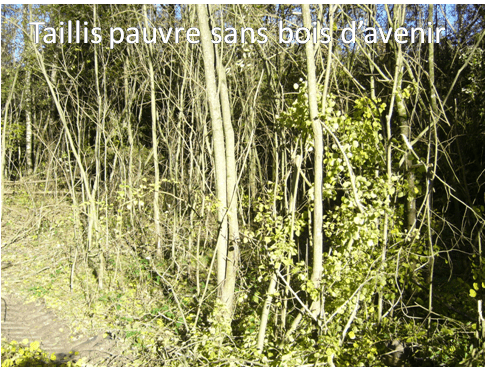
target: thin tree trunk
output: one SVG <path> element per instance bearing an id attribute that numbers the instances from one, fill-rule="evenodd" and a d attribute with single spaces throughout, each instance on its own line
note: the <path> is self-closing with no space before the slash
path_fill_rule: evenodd
<path id="1" fill-rule="evenodd" d="M 402 90 L 403 70 L 403 56 L 401 46 L 399 43 L 394 43 L 396 64 L 400 67 L 399 68 L 396 98 L 398 120 L 400 128 L 400 132 L 403 138 L 410 142 L 411 136 L 411 123 L 407 111 L 401 88 Z M 415 183 L 415 175 L 411 167 L 412 165 L 412 161 L 410 157 L 411 153 L 409 149 L 406 149 L 404 155 L 404 173 L 407 179 L 408 185 L 408 191 L 405 216 L 406 216 L 407 231 L 412 231 L 415 225 L 416 217 Z M 405 19 L 405 7 L 403 6 L 395 5 L 394 10 L 394 27 L 398 27 L 402 26 Z"/>
<path id="2" fill-rule="evenodd" d="M 323 136 L 321 124 L 318 118 L 317 89 L 314 54 L 314 47 L 313 42 L 306 42 L 307 71 L 310 119 L 311 119 L 314 136 L 314 198 L 313 245 L 313 266 L 311 278 L 315 288 L 319 290 L 323 271 L 322 249 L 323 243 L 322 224 L 323 218 L 322 195 L 323 167 Z M 302 4 L 302 10 L 304 23 L 304 27 L 312 29 L 310 9 L 309 4 Z M 314 300 L 310 309 L 315 318 L 320 313 L 320 300 Z"/>
<path id="3" fill-rule="evenodd" d="M 392 188 L 392 159 L 393 155 L 392 153 L 393 145 L 391 144 L 392 132 L 391 120 L 395 102 L 397 95 L 401 76 L 402 58 L 401 54 L 398 54 L 395 60 L 395 67 L 391 99 L 388 112 L 385 119 L 386 137 L 385 143 L 386 153 L 387 177 L 387 185 Z M 386 261 L 388 246 L 389 233 L 388 231 L 390 219 L 388 213 L 385 212 L 383 228 L 383 240 L 381 262 L 381 271 L 383 272 Z M 381 288 L 378 292 L 378 302 L 377 321 L 378 327 L 380 327 L 383 311 L 383 291 Z M 390 204 L 391 201 L 390 194 L 387 194 L 386 203 Z M 391 27 L 394 27 L 394 24 L 390 24 Z M 392 23 L 391 18 L 388 22 Z M 385 6 L 388 14 L 388 8 Z M 398 13 L 398 10 L 393 13 Z"/>
<path id="4" fill-rule="evenodd" d="M 225 280 L 223 288 L 223 301 L 231 312 L 233 309 L 234 289 L 235 289 L 237 269 L 239 254 L 239 245 L 238 206 L 237 178 L 235 152 L 234 133 L 231 118 L 230 102 L 227 88 L 226 73 L 221 59 L 221 55 L 217 55 L 217 64 L 223 123 L 225 142 L 226 164 L 226 179 L 227 203 L 228 209 L 227 213 L 228 219 L 228 251 L 227 255 Z"/>
<path id="5" fill-rule="evenodd" d="M 214 160 L 214 167 L 216 187 L 216 195 L 218 203 L 218 216 L 219 230 L 217 240 L 217 277 L 219 289 L 219 295 L 222 301 L 226 267 L 227 245 L 228 230 L 226 214 L 227 195 L 226 176 L 226 159 L 224 134 L 220 102 L 216 82 L 216 77 L 214 68 L 215 62 L 214 51 L 209 26 L 209 21 L 205 4 L 197 4 L 198 23 L 201 34 L 201 44 L 204 62 L 207 96 L 211 118 L 212 126 L 212 133 Z"/>
<path id="6" fill-rule="evenodd" d="M 433 183 L 435 175 L 437 152 L 437 127 L 436 127 L 439 111 L 437 104 L 437 99 L 435 87 L 435 72 L 434 43 L 429 43 L 428 55 L 429 71 L 430 97 L 432 110 L 432 114 L 431 124 L 434 126 L 429 131 L 429 148 L 431 145 L 434 149 L 430 154 L 429 162 L 433 160 L 432 173 L 428 172 L 427 175 L 427 192 L 428 196 L 427 213 L 427 222 L 429 249 L 428 281 L 429 287 L 429 301 L 428 306 L 429 310 L 428 327 L 430 332 L 432 312 L 433 310 L 433 277 L 435 261 L 435 257 L 433 245 L 433 236 L 432 231 L 431 216 L 433 205 Z M 428 23 L 432 25 L 434 5 L 429 3 L 429 16 Z M 428 170 L 431 170 L 430 165 Z"/>
<path id="7" fill-rule="evenodd" d="M 99 187 L 101 172 L 101 136 L 104 124 L 104 119 L 103 102 L 100 89 L 99 80 L 98 48 L 94 47 L 94 52 L 95 78 L 95 83 L 97 98 L 98 112 L 96 122 L 95 155 L 95 162 L 96 168 L 94 182 L 91 194 L 89 217 L 89 237 L 90 247 L 93 243 L 100 248 L 99 255 L 99 266 L 97 275 L 99 288 L 103 289 L 104 269 L 104 256 L 101 242 L 99 240 L 98 207 L 96 203 L 99 193 Z M 93 5 L 93 13 L 94 25 L 96 28 L 97 20 L 97 6 Z"/>
<path id="8" fill-rule="evenodd" d="M 26 116 L 26 156 L 27 172 L 29 176 L 32 172 L 33 168 L 32 159 L 32 98 L 31 83 L 32 71 L 31 66 L 26 62 L 26 77 L 25 81 L 26 95 L 26 104 L 25 108 Z M 29 19 L 29 23 L 32 22 L 32 4 L 28 4 Z M 31 39 L 33 35 L 33 28 L 29 26 L 29 33 Z"/>
<path id="9" fill-rule="evenodd" d="M 161 237 L 159 207 L 159 168 L 158 149 L 157 126 L 157 116 L 155 90 L 155 78 L 152 60 L 153 54 L 153 45 L 151 42 L 148 46 L 149 57 L 146 59 L 148 64 L 149 71 L 151 106 L 152 128 L 152 136 L 154 172 L 154 197 L 153 201 L 154 213 L 155 233 L 157 241 L 157 256 L 160 258 L 162 254 L 161 241 Z M 145 27 L 148 28 L 148 17 L 146 5 L 143 5 L 143 13 L 145 21 Z"/>
<path id="10" fill-rule="evenodd" d="M 323 154 L 323 136 L 321 123 L 318 119 L 317 90 L 317 86 L 315 74 L 314 52 L 312 42 L 307 42 L 306 46 L 306 55 L 308 66 L 309 105 L 311 118 L 313 124 L 315 157 L 314 158 L 314 166 L 315 176 L 314 180 L 315 196 L 315 203 L 312 240 L 313 244 L 313 271 L 311 278 L 316 288 L 320 288 L 320 283 L 323 271 L 322 258 L 323 237 L 322 232 L 323 209 L 322 204 L 322 178 L 323 174 L 322 170 Z M 332 55 L 333 33 L 331 32 L 331 38 L 328 47 L 327 63 L 325 80 L 324 85 L 324 92 L 322 98 L 322 113 L 325 113 L 331 68 L 332 64 Z M 286 334 L 286 340 L 296 330 L 302 318 L 303 314 L 301 311 L 294 320 Z M 311 25 L 310 10 L 308 5 L 303 5 L 304 26 L 310 29 Z M 314 319 L 319 315 L 321 306 L 320 299 L 312 302 L 311 309 L 310 309 Z M 335 5 L 330 5 L 329 10 L 329 27 L 333 30 L 334 15 Z M 300 161 L 296 168 L 300 171 Z M 311 102 L 311 94 L 314 93 L 312 103 Z M 312 93 L 311 90 L 311 79 L 313 79 L 312 84 Z M 313 78 L 310 77 L 313 72 Z M 320 125 L 317 128 L 316 124 Z M 282 341 L 281 348 L 284 341 Z"/>
<path id="11" fill-rule="evenodd" d="M 276 271 L 272 275 L 266 298 L 265 303 L 263 307 L 260 325 L 257 344 L 257 351 L 260 355 L 262 352 L 264 347 L 264 343 L 266 328 L 268 322 L 273 296 L 276 290 L 277 276 Z M 279 268 L 280 264 L 275 267 Z"/>
<path id="12" fill-rule="evenodd" d="M 369 55 L 371 60 L 369 60 L 370 74 L 370 91 L 371 99 L 374 100 L 376 99 L 375 86 L 375 78 L 373 74 L 375 69 L 374 62 L 375 55 L 374 52 L 370 52 Z M 372 20 L 375 16 L 375 11 L 376 5 L 372 4 L 371 6 L 370 4 L 370 11 L 372 12 L 368 17 L 368 27 L 373 27 L 373 23 Z M 369 45 L 373 48 L 373 44 Z"/>

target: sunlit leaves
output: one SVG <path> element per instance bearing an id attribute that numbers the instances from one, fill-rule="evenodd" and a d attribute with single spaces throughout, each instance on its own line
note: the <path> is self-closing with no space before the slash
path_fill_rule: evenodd
<path id="1" fill-rule="evenodd" d="M 56 355 L 53 353 L 49 355 L 40 349 L 40 341 L 34 341 L 29 344 L 29 340 L 25 339 L 20 343 L 16 341 L 12 341 L 8 342 L 4 339 L 2 339 L 1 355 L 2 357 L 2 367 L 25 366 L 43 366 L 47 367 L 52 366 L 83 366 L 85 360 L 81 359 L 76 362 L 68 361 L 62 362 L 58 361 Z"/>

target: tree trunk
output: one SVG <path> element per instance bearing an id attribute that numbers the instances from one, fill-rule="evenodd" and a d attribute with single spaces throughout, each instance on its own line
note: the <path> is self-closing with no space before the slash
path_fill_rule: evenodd
<path id="1" fill-rule="evenodd" d="M 95 83 L 97 98 L 98 112 L 96 122 L 95 155 L 95 163 L 96 167 L 93 187 L 91 192 L 91 196 L 89 215 L 89 238 L 90 248 L 93 243 L 97 247 L 99 247 L 99 266 L 97 274 L 99 288 L 103 289 L 104 269 L 104 254 L 100 240 L 98 217 L 98 206 L 97 201 L 99 194 L 99 188 L 101 172 L 101 136 L 104 125 L 104 115 L 103 100 L 101 94 L 99 79 L 99 71 L 98 50 L 95 46 L 94 51 L 95 79 Z M 93 7 L 93 13 L 94 25 L 96 28 L 97 20 L 97 8 L 95 4 Z"/>
<path id="2" fill-rule="evenodd" d="M 223 287 L 225 279 L 226 267 L 227 245 L 228 230 L 226 214 L 227 195 L 226 174 L 226 158 L 225 141 L 221 111 L 220 101 L 218 97 L 218 92 L 214 67 L 215 63 L 215 59 L 209 26 L 209 21 L 205 4 L 197 4 L 198 23 L 201 34 L 201 44 L 204 63 L 207 94 L 212 126 L 212 133 L 214 161 L 214 167 L 216 187 L 216 195 L 218 203 L 218 216 L 219 230 L 217 240 L 217 277 L 219 289 L 219 296 L 223 302 Z"/>
<path id="3" fill-rule="evenodd" d="M 152 130 L 152 136 L 154 172 L 154 197 L 153 201 L 154 211 L 154 215 L 155 233 L 157 241 L 157 256 L 160 258 L 162 254 L 161 243 L 160 217 L 159 214 L 159 172 L 158 146 L 157 129 L 157 116 L 155 92 L 155 78 L 152 60 L 153 54 L 153 44 L 149 43 L 147 47 L 149 52 L 149 57 L 146 59 L 148 64 L 149 71 L 151 106 Z M 147 9 L 146 5 L 143 5 L 143 13 L 145 21 L 145 27 L 148 28 Z"/>
<path id="4" fill-rule="evenodd" d="M 317 89 L 314 54 L 314 47 L 313 42 L 306 42 L 307 73 L 310 117 L 312 124 L 314 139 L 314 199 L 313 242 L 313 266 L 311 279 L 315 287 L 319 290 L 323 271 L 322 249 L 323 239 L 322 229 L 323 213 L 322 200 L 323 164 L 323 136 L 321 124 L 318 118 Z M 309 4 L 303 4 L 302 9 L 304 24 L 305 28 L 312 29 L 310 10 Z M 317 317 L 320 311 L 320 300 L 314 300 L 310 308 L 313 315 Z"/>
<path id="5" fill-rule="evenodd" d="M 234 133 L 231 118 L 231 111 L 229 97 L 227 87 L 226 74 L 221 55 L 216 55 L 222 113 L 223 124 L 225 140 L 226 166 L 226 180 L 228 228 L 228 248 L 226 264 L 226 271 L 222 299 L 231 312 L 233 309 L 233 301 L 239 253 L 239 233 L 237 204 L 238 202 L 237 179 L 235 153 Z"/>
<path id="6" fill-rule="evenodd" d="M 437 98 L 435 88 L 435 76 L 434 43 L 429 43 L 428 55 L 429 73 L 430 95 L 431 105 L 432 109 L 431 113 L 432 117 L 431 119 L 432 129 L 429 130 L 429 148 L 430 156 L 428 162 L 432 162 L 434 163 L 427 168 L 427 192 L 428 196 L 427 211 L 427 222 L 429 249 L 429 253 L 428 276 L 427 280 L 429 285 L 429 300 L 428 307 L 429 309 L 428 322 L 429 331 L 430 333 L 431 319 L 433 308 L 433 278 L 435 259 L 433 244 L 433 234 L 432 230 L 431 217 L 433 205 L 433 183 L 435 175 L 436 161 L 437 156 L 436 152 L 437 148 L 437 129 L 436 125 L 438 120 L 439 112 L 437 104 Z M 429 13 L 428 22 L 432 25 L 434 5 L 429 3 Z"/>
<path id="7" fill-rule="evenodd" d="M 33 170 L 32 157 L 32 97 L 31 84 L 32 70 L 30 65 L 26 62 L 26 75 L 25 79 L 26 97 L 26 104 L 25 108 L 26 116 L 26 158 L 27 172 L 29 176 Z M 29 23 L 32 22 L 32 5 L 30 4 L 28 5 L 29 19 Z M 31 40 L 33 35 L 33 28 L 29 26 L 29 33 Z"/>

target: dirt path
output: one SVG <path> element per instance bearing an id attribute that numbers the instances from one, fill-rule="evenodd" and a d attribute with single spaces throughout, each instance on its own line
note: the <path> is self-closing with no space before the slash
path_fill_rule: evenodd
<path id="1" fill-rule="evenodd" d="M 54 311 L 47 308 L 43 299 L 38 299 L 34 302 L 26 303 L 24 299 L 18 295 L 2 293 L 1 302 L 1 336 L 9 341 L 14 340 L 20 342 L 26 338 L 30 342 L 37 341 L 41 343 L 41 349 L 47 352 L 49 357 L 54 352 L 59 362 L 84 358 L 89 366 L 97 365 L 112 366 L 127 365 L 126 358 L 121 355 L 117 341 L 110 336 L 96 335 L 89 338 L 84 337 L 72 338 L 70 327 L 66 322 L 59 319 Z M 2 271 L 2 281 L 16 270 L 12 269 Z"/>
<path id="2" fill-rule="evenodd" d="M 126 350 L 121 341 L 99 328 L 92 328 L 89 317 L 82 315 L 78 304 L 73 298 L 80 295 L 71 294 L 65 287 L 53 283 L 57 279 L 66 278 L 66 275 L 59 275 L 55 272 L 65 263 L 66 249 L 70 249 L 65 245 L 72 237 L 72 227 L 63 224 L 70 214 L 69 205 L 62 201 L 44 199 L 39 206 L 28 200 L 26 196 L 6 201 L 2 211 L 1 237 L 2 241 L 1 283 L 2 287 L 1 304 L 1 336 L 8 341 L 14 340 L 18 342 L 28 339 L 30 343 L 39 340 L 41 349 L 50 355 L 54 353 L 58 361 L 86 359 L 86 365 L 117 366 L 130 365 L 130 361 L 121 353 Z M 55 302 L 59 310 L 48 308 L 44 295 L 50 296 L 50 303 Z M 86 326 L 81 333 L 74 326 L 72 317 L 78 317 L 76 323 Z M 46 275 L 52 272 L 52 278 Z M 51 281 L 52 287 L 46 286 Z M 72 310 L 78 311 L 73 316 Z"/>
<path id="3" fill-rule="evenodd" d="M 1 336 L 8 341 L 14 340 L 18 342 L 28 339 L 30 343 L 39 340 L 41 349 L 50 355 L 54 353 L 59 361 L 85 359 L 88 366 L 122 366 L 133 365 L 134 358 L 127 355 L 129 350 L 122 334 L 114 336 L 113 328 L 101 323 L 99 317 L 95 320 L 87 310 L 85 290 L 76 284 L 74 289 L 69 288 L 71 269 L 68 265 L 72 250 L 73 228 L 68 220 L 71 214 L 70 205 L 63 200 L 44 198 L 38 203 L 32 202 L 27 195 L 6 200 L 2 210 L 1 233 Z M 83 276 L 80 265 L 76 270 Z"/>

